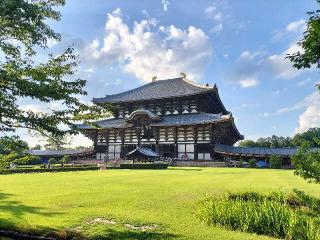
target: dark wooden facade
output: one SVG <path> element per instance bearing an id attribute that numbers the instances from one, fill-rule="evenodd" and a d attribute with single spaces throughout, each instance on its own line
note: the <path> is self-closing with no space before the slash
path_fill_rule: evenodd
<path id="1" fill-rule="evenodd" d="M 115 95 L 110 95 L 100 99 L 94 99 L 93 102 L 102 106 L 105 104 L 112 105 L 114 118 L 98 121 L 94 125 L 100 127 L 95 127 L 89 124 L 81 124 L 77 125 L 83 132 L 88 137 L 93 140 L 96 153 L 97 159 L 121 159 L 125 158 L 126 154 L 137 147 L 146 147 L 151 149 L 158 153 L 162 157 L 181 158 L 193 160 L 213 160 L 215 157 L 213 145 L 217 143 L 232 145 L 237 141 L 243 138 L 235 127 L 233 117 L 225 108 L 220 100 L 216 86 L 212 87 L 206 86 L 200 86 L 182 78 L 162 80 L 148 84 L 136 89 Z"/>

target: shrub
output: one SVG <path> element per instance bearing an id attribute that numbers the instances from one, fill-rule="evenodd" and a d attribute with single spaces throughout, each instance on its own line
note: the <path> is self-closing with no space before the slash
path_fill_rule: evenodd
<path id="1" fill-rule="evenodd" d="M 276 155 L 272 155 L 269 160 L 270 168 L 279 169 L 282 167 L 282 158 L 280 156 Z"/>
<path id="2" fill-rule="evenodd" d="M 242 168 L 243 166 L 243 160 L 241 158 L 239 162 L 239 167 Z"/>
<path id="3" fill-rule="evenodd" d="M 272 237 L 290 239 L 313 240 L 320 239 L 320 230 L 318 226 L 320 222 L 319 213 L 319 207 L 320 200 L 307 195 L 302 192 L 295 190 L 294 192 L 286 195 L 279 193 L 273 193 L 268 195 L 252 192 L 228 194 L 222 197 L 216 198 L 208 195 L 197 204 L 196 215 L 200 220 L 206 223 L 225 227 L 234 230 L 238 230 L 271 236 Z"/>
<path id="4" fill-rule="evenodd" d="M 167 169 L 168 165 L 168 164 L 159 163 L 156 163 L 152 164 L 120 164 L 120 168 L 123 169 Z"/>
<path id="5" fill-rule="evenodd" d="M 48 164 L 52 165 L 53 164 L 57 164 L 58 162 L 58 160 L 54 158 L 49 158 L 48 163 Z"/>
<path id="6" fill-rule="evenodd" d="M 94 167 L 83 167 L 65 168 L 49 168 L 51 169 L 45 168 L 22 168 L 10 169 L 6 169 L 0 170 L 0 174 L 4 174 L 23 173 L 32 173 L 51 172 L 60 172 L 79 171 L 96 170 L 100 169 L 100 168 L 96 166 Z"/>
<path id="7" fill-rule="evenodd" d="M 32 165 L 41 164 L 42 162 L 40 157 L 38 156 L 27 155 L 23 157 L 15 160 L 14 163 L 20 165 Z"/>
<path id="8" fill-rule="evenodd" d="M 71 157 L 68 155 L 64 155 L 61 159 L 60 161 L 62 165 L 67 164 L 69 164 L 71 161 Z"/>
<path id="9" fill-rule="evenodd" d="M 256 160 L 254 159 L 250 159 L 248 163 L 249 163 L 249 167 L 251 168 L 255 168 L 256 166 Z"/>

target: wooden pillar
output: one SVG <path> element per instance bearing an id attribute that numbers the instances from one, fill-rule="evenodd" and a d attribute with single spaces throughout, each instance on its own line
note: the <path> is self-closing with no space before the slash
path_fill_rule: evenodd
<path id="1" fill-rule="evenodd" d="M 174 127 L 174 149 L 175 147 L 174 152 L 174 154 L 177 159 L 178 157 L 178 127 Z"/>
<path id="2" fill-rule="evenodd" d="M 139 148 L 141 145 L 141 127 L 137 127 L 136 130 L 138 145 Z"/>
<path id="3" fill-rule="evenodd" d="M 124 148 L 125 134 L 125 129 L 123 129 L 120 131 L 121 141 L 121 149 L 120 158 L 123 159 L 125 158 Z"/>
<path id="4" fill-rule="evenodd" d="M 198 160 L 198 126 L 195 126 L 194 129 L 194 135 L 193 133 L 194 139 L 194 160 Z"/>
<path id="5" fill-rule="evenodd" d="M 156 126 L 155 131 L 154 133 L 156 142 L 155 145 L 155 150 L 158 154 L 159 152 L 159 139 L 160 137 L 159 132 L 159 128 L 157 127 Z"/>
<path id="6" fill-rule="evenodd" d="M 210 146 L 209 144 L 210 151 L 210 155 L 212 159 L 213 161 L 214 159 L 215 150 L 214 152 L 215 137 L 215 128 L 214 124 L 211 124 L 210 133 Z"/>

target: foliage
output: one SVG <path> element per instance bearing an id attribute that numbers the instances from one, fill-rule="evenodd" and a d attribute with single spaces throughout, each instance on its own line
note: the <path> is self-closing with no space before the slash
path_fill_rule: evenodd
<path id="1" fill-rule="evenodd" d="M 295 174 L 300 176 L 310 182 L 320 183 L 320 152 L 319 148 L 318 150 L 302 147 L 297 152 L 293 157 L 292 159 L 295 167 Z"/>
<path id="2" fill-rule="evenodd" d="M 320 230 L 318 226 L 320 220 L 319 215 L 319 208 L 314 208 L 314 204 L 319 205 L 320 201 L 299 191 L 295 191 L 287 195 L 280 193 L 273 193 L 269 195 L 264 195 L 256 192 L 232 193 L 219 198 L 208 196 L 201 200 L 198 208 L 196 212 L 197 217 L 202 221 L 211 224 L 225 227 L 230 229 L 266 235 L 278 238 L 306 240 L 315 240 L 320 238 Z"/>
<path id="3" fill-rule="evenodd" d="M 295 146 L 299 146 L 301 147 L 305 145 L 306 143 L 309 147 L 313 147 L 315 148 L 320 147 L 320 128 L 310 128 L 305 132 L 296 134 L 293 139 L 292 141 Z"/>
<path id="4" fill-rule="evenodd" d="M 248 162 L 250 168 L 255 168 L 256 166 L 256 160 L 254 159 L 250 159 Z"/>
<path id="5" fill-rule="evenodd" d="M 280 156 L 276 155 L 271 155 L 273 156 L 270 156 L 269 160 L 270 168 L 280 169 L 282 166 L 282 158 Z"/>
<path id="6" fill-rule="evenodd" d="M 61 164 L 65 165 L 63 164 L 67 164 L 71 162 L 71 157 L 69 155 L 65 155 L 61 158 L 60 163 L 61 161 Z"/>
<path id="7" fill-rule="evenodd" d="M 158 163 L 154 163 L 146 164 L 140 163 L 142 164 L 120 164 L 120 168 L 123 169 L 166 169 L 168 168 L 168 164 Z"/>
<path id="8" fill-rule="evenodd" d="M 15 164 L 20 165 L 32 165 L 41 164 L 42 162 L 40 157 L 39 156 L 27 155 L 26 156 L 19 158 L 15 160 L 14 161 Z"/>
<path id="9" fill-rule="evenodd" d="M 307 30 L 304 32 L 303 37 L 298 43 L 302 50 L 288 55 L 287 56 L 292 63 L 295 68 L 300 69 L 311 68 L 315 64 L 319 69 L 320 65 L 320 44 L 318 40 L 320 39 L 320 10 L 317 10 L 308 12 L 309 18 L 307 22 Z M 320 4 L 320 0 L 316 1 Z"/>
<path id="10" fill-rule="evenodd" d="M 244 163 L 242 159 L 240 159 L 239 163 L 239 167 L 243 167 L 244 165 Z"/>
<path id="11" fill-rule="evenodd" d="M 58 162 L 58 160 L 54 158 L 49 158 L 48 163 L 48 164 L 52 165 L 53 164 L 57 164 Z"/>
<path id="12" fill-rule="evenodd" d="M 49 41 L 60 41 L 60 35 L 51 29 L 48 23 L 50 20 L 59 21 L 61 17 L 60 13 L 55 9 L 65 4 L 63 0 L 39 0 L 35 1 L 15 0 L 2 0 L 0 6 L 0 54 L 4 56 L 4 60 L 0 61 L 0 110 L 1 114 L 0 123 L 0 132 L 14 131 L 18 128 L 27 128 L 44 134 L 51 133 L 58 135 L 62 135 L 68 132 L 73 133 L 78 132 L 73 127 L 73 119 L 86 120 L 103 115 L 108 115 L 106 110 L 98 106 L 91 107 L 80 102 L 78 95 L 87 95 L 83 89 L 87 81 L 81 79 L 71 80 L 64 80 L 64 78 L 72 76 L 76 70 L 78 63 L 77 57 L 72 47 L 68 47 L 63 53 L 54 55 L 50 53 L 46 62 L 36 63 L 37 51 L 35 50 L 46 49 Z M 19 107 L 18 100 L 28 98 L 44 103 L 55 102 L 63 106 L 57 110 L 53 109 L 48 112 L 36 112 Z M 66 130 L 59 128 L 61 124 L 71 127 Z"/>
<path id="13" fill-rule="evenodd" d="M 89 167 L 77 167 L 53 168 L 22 168 L 10 169 L 6 169 L 0 170 L 0 174 L 8 174 L 25 173 L 33 173 L 52 172 L 64 172 L 79 171 L 96 170 L 100 169 L 100 168 L 96 166 L 93 166 Z"/>
<path id="14" fill-rule="evenodd" d="M 35 146 L 30 148 L 30 150 L 41 150 L 41 145 L 40 144 L 36 144 Z"/>
<path id="15" fill-rule="evenodd" d="M 242 147 L 262 147 L 273 148 L 280 147 L 278 148 L 285 147 L 293 147 L 292 140 L 292 138 L 288 137 L 277 136 L 273 135 L 274 136 L 264 138 L 260 138 L 256 141 L 250 140 L 244 140 L 240 142 L 239 146 Z"/>
<path id="16" fill-rule="evenodd" d="M 18 153 L 16 154 L 23 155 L 28 149 L 28 145 L 25 141 L 21 140 L 18 136 L 5 136 L 0 138 L 0 154 L 9 154 L 13 152 Z"/>
<path id="17" fill-rule="evenodd" d="M 46 143 L 44 146 L 45 149 L 50 150 L 62 150 L 66 149 L 66 145 L 68 145 L 69 144 L 67 140 L 67 136 L 65 135 L 61 135 L 50 134 L 47 136 Z"/>

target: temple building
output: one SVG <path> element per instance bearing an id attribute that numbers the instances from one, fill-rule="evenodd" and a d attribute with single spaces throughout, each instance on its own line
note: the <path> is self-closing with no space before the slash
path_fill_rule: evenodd
<path id="1" fill-rule="evenodd" d="M 236 128 L 232 114 L 225 108 L 219 96 L 218 87 L 206 85 L 204 86 L 188 81 L 183 73 L 180 78 L 161 80 L 154 79 L 149 83 L 128 91 L 121 93 L 93 99 L 93 103 L 102 106 L 111 106 L 113 117 L 91 123 L 86 123 L 77 125 L 86 136 L 93 140 L 97 159 L 105 159 L 110 160 L 125 159 L 129 153 L 138 148 L 150 149 L 161 157 L 167 157 L 192 160 L 215 160 L 217 156 L 214 149 L 215 144 L 219 144 L 231 146 L 243 137 Z"/>

